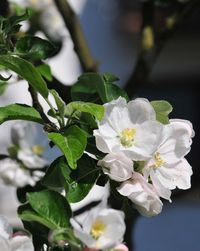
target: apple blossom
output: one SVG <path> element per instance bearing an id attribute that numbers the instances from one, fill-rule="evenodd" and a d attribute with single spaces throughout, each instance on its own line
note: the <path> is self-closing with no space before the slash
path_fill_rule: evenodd
<path id="1" fill-rule="evenodd" d="M 140 98 L 134 100 L 127 103 L 125 99 L 120 96 L 118 99 L 104 105 L 105 109 L 105 115 L 102 121 L 98 122 L 98 129 L 94 131 L 94 135 L 96 139 L 96 145 L 99 150 L 105 153 L 117 153 L 121 152 L 133 160 L 144 160 L 150 158 L 152 154 L 155 150 L 159 142 L 163 126 L 163 125 L 156 121 L 156 117 L 155 112 L 148 100 Z"/>
<path id="2" fill-rule="evenodd" d="M 131 178 L 133 170 L 133 161 L 127 157 L 122 153 L 114 154 L 116 153 L 109 153 L 111 154 L 107 154 L 103 159 L 98 161 L 98 165 L 103 167 L 102 168 L 103 172 L 109 176 L 112 179 L 119 182 L 124 181 L 130 178 Z"/>
<path id="3" fill-rule="evenodd" d="M 145 180 L 143 176 L 139 173 L 135 172 L 136 173 L 133 173 L 132 179 L 124 182 L 117 189 L 118 191 L 121 195 L 126 196 L 135 204 L 135 207 L 142 215 L 147 216 L 154 216 L 160 213 L 162 209 L 162 205 L 163 205 L 159 197 L 155 188 Z"/>
<path id="4" fill-rule="evenodd" d="M 159 193 L 160 196 L 166 199 L 170 199 L 169 194 L 169 190 L 175 189 L 177 187 L 180 189 L 187 189 L 191 187 L 190 180 L 192 173 L 192 169 L 191 167 L 184 157 L 190 150 L 190 147 L 192 142 L 191 138 L 195 135 L 191 124 L 189 121 L 181 120 L 170 120 L 170 124 L 165 126 L 163 132 L 163 136 L 159 145 L 157 149 L 154 153 L 152 158 L 147 162 L 143 170 L 143 173 L 146 178 L 150 177 L 153 184 Z"/>
<path id="5" fill-rule="evenodd" d="M 13 237 L 13 233 L 12 228 L 5 217 L 0 215 L 0 241 L 1 251 L 34 251 L 34 248 L 31 239 L 27 236 L 17 235 Z"/>
<path id="6" fill-rule="evenodd" d="M 122 211 L 111 209 L 106 209 L 108 208 L 100 209 L 99 207 L 90 211 L 84 221 L 81 225 L 73 219 L 70 221 L 74 229 L 74 233 L 76 237 L 80 239 L 88 248 L 95 249 L 109 249 L 113 248 L 122 242 L 125 231 L 124 214 Z"/>
<path id="7" fill-rule="evenodd" d="M 31 171 L 24 167 L 23 167 L 15 160 L 8 158 L 4 158 L 6 159 L 0 160 L 0 182 L 4 183 L 2 184 L 11 185 L 17 187 L 24 187 L 25 185 L 29 185 L 34 186 L 39 179 L 43 176 L 43 172 L 39 171 L 33 171 L 31 175 Z"/>
<path id="8" fill-rule="evenodd" d="M 45 151 L 43 146 L 39 144 L 35 144 L 34 133 L 35 135 L 34 130 L 33 124 L 28 122 L 20 121 L 15 124 L 11 129 L 11 137 L 13 144 L 17 145 L 19 148 L 17 155 L 18 159 L 22 161 L 25 166 L 29 168 L 42 168 L 47 165 L 48 165 L 48 161 L 42 157 L 41 158 L 41 154 Z"/>

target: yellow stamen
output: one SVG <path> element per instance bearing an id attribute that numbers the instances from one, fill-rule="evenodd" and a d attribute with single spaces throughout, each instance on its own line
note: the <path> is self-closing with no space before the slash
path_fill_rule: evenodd
<path id="1" fill-rule="evenodd" d="M 96 239 L 97 239 L 105 232 L 106 226 L 102 221 L 97 219 L 92 225 L 91 230 L 90 232 L 92 236 Z"/>
<path id="2" fill-rule="evenodd" d="M 132 128 L 127 128 L 123 130 L 120 135 L 120 141 L 122 145 L 126 148 L 131 147 L 133 144 L 134 139 L 136 132 L 136 130 Z"/>
<path id="3" fill-rule="evenodd" d="M 153 166 L 154 168 L 158 168 L 162 166 L 166 163 L 165 160 L 163 160 L 159 152 L 156 152 L 154 156 L 155 162 Z"/>
<path id="4" fill-rule="evenodd" d="M 36 155 L 41 155 L 44 151 L 44 150 L 43 146 L 42 146 L 38 144 L 36 146 L 35 144 L 32 148 L 33 153 L 38 154 Z"/>

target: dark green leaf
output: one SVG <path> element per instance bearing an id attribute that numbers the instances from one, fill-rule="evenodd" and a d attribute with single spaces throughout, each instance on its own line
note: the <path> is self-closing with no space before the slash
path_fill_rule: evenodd
<path id="1" fill-rule="evenodd" d="M 110 82 L 110 83 L 120 80 L 118 77 L 110 73 L 104 73 L 103 75 L 103 79 L 104 78 L 106 82 Z"/>
<path id="2" fill-rule="evenodd" d="M 97 169 L 95 165 L 95 161 L 90 157 L 87 155 L 83 155 L 81 159 L 79 159 L 77 165 L 77 169 L 75 170 L 65 169 L 69 172 L 64 174 L 67 181 L 68 185 L 66 188 L 66 197 L 69 202 L 72 203 L 78 202 L 85 198 L 85 197 L 89 192 L 95 183 L 97 178 L 99 175 L 99 169 Z"/>
<path id="3" fill-rule="evenodd" d="M 66 161 L 65 157 L 59 157 L 50 165 L 45 175 L 41 181 L 41 183 L 45 186 L 49 188 L 56 188 L 58 189 L 63 188 L 65 187 L 66 179 L 66 172 L 68 172 L 67 170 L 69 167 L 66 162 Z"/>
<path id="4" fill-rule="evenodd" d="M 160 122 L 164 124 L 168 124 L 169 122 L 169 120 L 168 116 L 172 111 L 173 109 L 170 103 L 164 100 L 160 100 L 156 101 L 152 101 L 151 104 L 153 107 L 156 113 L 156 119 Z"/>
<path id="5" fill-rule="evenodd" d="M 15 52 L 19 54 L 26 59 L 37 60 L 45 59 L 53 55 L 55 55 L 54 54 L 56 50 L 55 46 L 50 42 L 49 41 L 38 37 L 32 36 L 26 36 L 19 39 L 16 44 L 15 51 Z"/>
<path id="6" fill-rule="evenodd" d="M 4 123 L 5 121 L 12 120 L 26 120 L 35 122 L 43 124 L 43 121 L 39 113 L 32 107 L 22 104 L 13 104 L 4 107 L 0 107 L 0 124 Z"/>
<path id="7" fill-rule="evenodd" d="M 101 105 L 96 104 L 87 102 L 77 101 L 76 102 L 72 102 L 68 104 L 65 108 L 65 114 L 66 116 L 70 116 L 73 112 L 77 110 L 81 112 L 84 112 L 89 113 L 94 116 L 97 120 L 101 121 L 104 115 L 104 107 Z"/>
<path id="8" fill-rule="evenodd" d="M 32 211 L 32 215 L 35 217 L 39 216 L 41 218 L 42 218 L 44 223 L 41 222 L 41 219 L 35 220 L 45 225 L 51 229 L 55 229 L 64 228 L 68 227 L 70 225 L 69 220 L 71 217 L 71 209 L 68 203 L 64 197 L 58 193 L 54 191 L 46 190 L 43 191 L 30 193 L 27 194 L 28 203 L 29 202 L 32 208 L 36 213 L 35 215 Z M 24 220 L 29 219 L 31 215 L 27 214 L 26 215 L 26 219 L 23 217 Z"/>
<path id="9" fill-rule="evenodd" d="M 50 66 L 47 64 L 44 64 L 37 66 L 37 69 L 39 72 L 46 80 L 51 81 L 53 80 L 53 78 Z"/>
<path id="10" fill-rule="evenodd" d="M 37 70 L 31 63 L 21 58 L 15 56 L 7 55 L 0 55 L 0 65 L 2 65 L 15 72 L 23 78 L 28 81 L 29 84 L 34 88 L 45 98 L 49 97 L 48 96 L 48 90 L 47 86 L 45 82 L 38 71 Z"/>
<path id="11" fill-rule="evenodd" d="M 51 141 L 53 141 L 53 143 L 59 147 L 59 148 L 64 154 L 69 165 L 72 169 L 76 169 L 77 164 L 77 160 L 81 157 L 86 147 L 87 141 L 87 137 L 84 131 L 78 127 L 76 126 L 72 126 L 66 130 L 64 134 L 56 133 L 49 133 L 48 136 Z"/>
<path id="12" fill-rule="evenodd" d="M 103 103 L 109 102 L 121 96 L 127 99 L 128 101 L 128 97 L 126 93 L 126 92 L 116 85 L 110 82 L 108 82 L 108 80 L 110 81 L 115 79 L 116 80 L 117 78 L 110 74 L 101 75 L 97 73 L 86 73 L 79 77 L 78 82 L 74 85 L 72 87 L 71 92 L 72 98 L 73 100 L 90 101 L 100 98 Z"/>

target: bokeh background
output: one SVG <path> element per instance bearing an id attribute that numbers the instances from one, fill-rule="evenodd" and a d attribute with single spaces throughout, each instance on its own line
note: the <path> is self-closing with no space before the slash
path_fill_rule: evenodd
<path id="1" fill-rule="evenodd" d="M 152 1 L 122 0 L 69 0 L 70 5 L 79 18 L 84 34 L 98 70 L 102 72 L 111 72 L 120 78 L 119 85 L 125 88 L 132 97 L 144 97 L 154 101 L 164 99 L 170 102 L 174 108 L 171 117 L 186 119 L 192 121 L 196 135 L 193 142 L 192 149 L 187 159 L 193 167 L 192 188 L 187 191 L 175 191 L 173 195 L 173 204 L 166 203 L 163 212 L 158 216 L 150 218 L 139 217 L 132 227 L 131 239 L 134 244 L 134 251 L 189 251 L 200 251 L 199 235 L 200 231 L 200 163 L 199 153 L 200 139 L 200 116 L 199 112 L 200 95 L 199 91 L 200 79 L 200 1 L 189 0 L 180 2 L 174 0 L 156 2 L 156 8 Z M 42 28 L 36 35 L 47 36 L 61 47 L 58 54 L 47 61 L 51 65 L 54 76 L 65 85 L 72 85 L 83 71 L 78 57 L 73 48 L 73 42 L 61 16 L 52 1 L 45 1 L 44 6 L 41 7 L 43 1 L 32 0 L 28 1 L 12 0 L 22 7 L 30 4 L 35 8 L 39 8 Z M 17 225 L 20 224 L 16 217 L 17 202 L 14 188 L 0 185 L 0 213 L 8 216 L 12 224 Z M 15 102 L 31 104 L 31 100 L 27 90 L 27 84 L 21 81 L 16 84 L 11 84 L 0 98 L 0 106 Z M 10 122 L 0 126 L 0 152 L 4 153 L 10 141 Z M 92 201 L 99 198 L 104 191 L 97 187 L 89 195 L 85 201 Z M 0 0 L 0 12 L 6 12 L 4 1 Z M 145 27 L 148 27 L 153 24 L 154 30 L 144 32 Z M 52 159 L 58 152 L 52 152 L 48 154 Z M 41 127 L 40 129 L 37 135 L 41 135 Z M 27 24 L 24 24 L 24 29 L 27 29 Z M 74 206 L 78 208 L 84 204 Z"/>

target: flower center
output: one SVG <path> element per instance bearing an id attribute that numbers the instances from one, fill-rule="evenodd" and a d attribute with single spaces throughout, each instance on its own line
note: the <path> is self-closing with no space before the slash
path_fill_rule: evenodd
<path id="1" fill-rule="evenodd" d="M 158 168 L 162 166 L 166 163 L 164 159 L 163 160 L 159 152 L 156 152 L 154 156 L 155 162 L 153 166 L 154 168 Z"/>
<path id="2" fill-rule="evenodd" d="M 105 232 L 106 226 L 101 220 L 96 220 L 92 225 L 91 230 L 90 232 L 92 236 L 96 239 L 97 239 Z"/>
<path id="3" fill-rule="evenodd" d="M 32 150 L 34 154 L 35 153 L 37 155 L 42 155 L 44 151 L 44 149 L 42 145 L 37 144 L 37 145 L 32 146 Z"/>
<path id="4" fill-rule="evenodd" d="M 132 128 L 127 128 L 123 130 L 120 135 L 120 141 L 122 145 L 126 148 L 131 147 L 133 144 L 134 139 L 136 132 L 136 130 Z"/>

